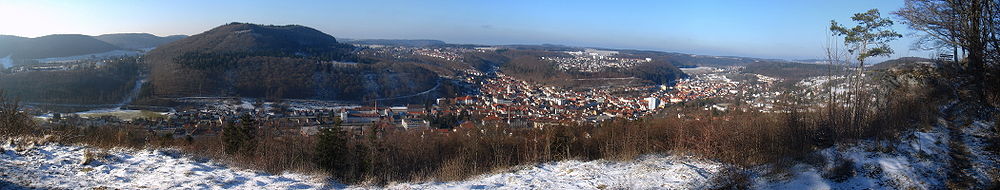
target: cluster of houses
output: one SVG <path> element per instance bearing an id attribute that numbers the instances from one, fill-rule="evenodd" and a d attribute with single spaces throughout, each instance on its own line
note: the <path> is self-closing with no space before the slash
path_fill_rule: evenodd
<path id="1" fill-rule="evenodd" d="M 560 70 L 567 71 L 592 72 L 598 72 L 613 69 L 621 69 L 630 68 L 643 63 L 647 63 L 653 60 L 650 58 L 639 59 L 633 58 L 612 57 L 606 56 L 575 56 L 573 57 L 541 57 L 542 60 L 554 62 Z"/>
<path id="2" fill-rule="evenodd" d="M 413 54 L 418 55 L 438 58 L 447 60 L 452 61 L 461 61 L 462 55 L 461 56 L 462 51 L 458 51 L 458 49 L 454 48 L 419 48 L 413 50 Z"/>
<path id="3" fill-rule="evenodd" d="M 652 87 L 645 86 L 635 87 L 619 87 L 615 89 L 594 89 L 586 91 L 572 91 L 549 86 L 543 86 L 516 79 L 498 72 L 495 77 L 483 80 L 480 89 L 481 94 L 447 99 L 437 99 L 435 111 L 448 114 L 469 115 L 478 118 L 482 118 L 480 124 L 502 124 L 510 126 L 521 126 L 536 127 L 556 124 L 597 122 L 613 118 L 635 119 L 665 105 L 659 98 L 647 96 Z M 624 96 L 619 94 L 635 94 L 635 96 Z"/>
<path id="4" fill-rule="evenodd" d="M 729 98 L 734 98 L 739 101 L 742 101 L 755 110 L 767 112 L 774 108 L 773 104 L 780 92 L 774 92 L 769 90 L 779 79 L 758 74 L 749 74 L 740 72 L 741 67 L 730 67 L 728 68 L 713 68 L 704 73 L 693 74 L 691 78 L 680 80 L 667 95 L 668 99 L 666 101 L 670 103 L 676 103 L 708 98 L 724 97 Z M 726 75 L 740 75 L 754 79 L 755 82 L 749 81 L 736 81 L 731 79 Z M 712 105 L 707 109 L 726 110 L 728 106 L 718 105 Z"/>
<path id="5" fill-rule="evenodd" d="M 674 86 L 621 86 L 606 88 L 596 88 L 584 90 L 570 90 L 535 84 L 498 73 L 493 77 L 482 79 L 479 85 L 481 94 L 447 99 L 439 99 L 432 111 L 439 113 L 466 115 L 482 118 L 479 123 L 484 125 L 497 124 L 512 126 L 538 127 L 549 125 L 573 123 L 592 123 L 614 118 L 634 119 L 653 113 L 667 105 L 701 99 L 722 97 L 727 98 L 741 97 L 763 109 L 768 109 L 768 100 L 772 100 L 777 94 L 766 90 L 779 79 L 755 74 L 756 82 L 732 80 L 726 76 L 730 74 L 748 75 L 735 69 L 717 69 L 713 72 L 697 74 L 690 78 L 681 80 Z M 715 109 L 725 110 L 725 106 L 714 106 Z"/>
<path id="6" fill-rule="evenodd" d="M 49 63 L 14 66 L 9 68 L 9 73 L 23 73 L 28 72 L 51 71 L 66 71 L 86 69 L 99 69 L 113 63 L 126 62 L 133 62 L 137 61 L 138 57 L 122 57 L 120 58 L 116 58 L 96 60 L 78 60 L 62 62 L 55 62 Z"/>
<path id="7" fill-rule="evenodd" d="M 452 47 L 438 48 L 410 47 L 396 46 L 372 45 L 366 45 L 367 49 L 363 50 L 358 54 L 367 54 L 382 57 L 389 57 L 399 59 L 409 58 L 413 56 L 424 56 L 442 59 L 450 61 L 462 61 L 463 55 L 464 53 L 475 52 L 482 52 L 496 50 L 487 48 L 485 49 L 478 48 L 474 49 L 468 48 L 456 48 Z"/>

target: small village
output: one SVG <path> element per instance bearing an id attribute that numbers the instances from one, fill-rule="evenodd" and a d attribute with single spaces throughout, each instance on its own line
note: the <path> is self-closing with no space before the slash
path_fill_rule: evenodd
<path id="1" fill-rule="evenodd" d="M 560 70 L 567 71 L 590 72 L 598 72 L 610 69 L 621 69 L 630 68 L 639 64 L 651 62 L 652 58 L 643 58 L 641 59 L 631 58 L 613 57 L 619 52 L 615 51 L 610 51 L 590 49 L 582 51 L 565 52 L 565 53 L 574 56 L 569 58 L 565 57 L 541 57 L 542 60 L 555 62 Z"/>

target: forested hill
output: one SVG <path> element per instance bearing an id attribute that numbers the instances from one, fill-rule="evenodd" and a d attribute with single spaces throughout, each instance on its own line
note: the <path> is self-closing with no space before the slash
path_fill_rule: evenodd
<path id="1" fill-rule="evenodd" d="M 15 36 L 0 36 L 0 58 L 9 55 L 16 59 L 31 59 L 72 56 L 99 53 L 120 49 L 119 47 L 96 39 L 90 36 L 75 34 L 60 34 L 56 35 L 51 35 L 34 38 L 27 38 Z"/>
<path id="2" fill-rule="evenodd" d="M 131 49 L 135 50 L 155 47 L 185 38 L 187 35 L 174 35 L 161 37 L 146 33 L 119 33 L 117 34 L 107 34 L 96 36 L 94 38 L 125 49 Z"/>
<path id="3" fill-rule="evenodd" d="M 231 23 L 158 47 L 147 54 L 146 59 L 151 66 L 151 87 L 154 96 L 163 97 L 208 96 L 233 96 L 279 98 L 308 98 L 338 100 L 359 100 L 364 97 L 390 97 L 410 94 L 429 89 L 435 85 L 437 74 L 421 68 L 406 65 L 372 62 L 356 63 L 356 57 L 352 52 L 355 46 L 340 43 L 332 36 L 308 27 L 296 25 L 277 26 L 242 23 Z"/>

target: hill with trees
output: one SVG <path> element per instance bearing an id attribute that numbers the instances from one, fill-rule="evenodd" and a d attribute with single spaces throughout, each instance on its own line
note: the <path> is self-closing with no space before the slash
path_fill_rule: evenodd
<path id="1" fill-rule="evenodd" d="M 889 60 L 876 64 L 871 67 L 874 69 L 883 69 L 896 68 L 912 66 L 916 64 L 923 63 L 934 63 L 936 60 L 931 59 L 916 57 L 904 57 L 896 59 Z"/>
<path id="2" fill-rule="evenodd" d="M 14 36 L 0 36 L 0 55 L 4 56 L 10 55 L 15 59 L 33 59 L 82 55 L 106 52 L 122 49 L 118 47 L 90 36 L 75 34 L 59 34 L 57 35 L 51 35 L 34 38 L 29 38 Z"/>
<path id="3" fill-rule="evenodd" d="M 107 34 L 96 36 L 94 38 L 119 47 L 121 48 L 138 50 L 139 49 L 152 48 L 178 40 L 188 37 L 185 35 L 174 35 L 161 37 L 146 33 L 119 33 L 117 34 Z"/>
<path id="4" fill-rule="evenodd" d="M 810 77 L 830 75 L 843 74 L 845 68 L 843 65 L 815 64 L 784 62 L 756 62 L 745 65 L 745 72 L 780 78 L 795 81 Z"/>
<path id="5" fill-rule="evenodd" d="M 515 46 L 503 46 L 509 49 L 474 54 L 465 60 L 474 67 L 483 70 L 491 66 L 496 66 L 504 73 L 523 80 L 540 82 L 552 85 L 579 85 L 572 81 L 576 79 L 612 78 L 626 78 L 633 77 L 655 84 L 669 84 L 681 78 L 687 77 L 674 63 L 661 57 L 653 58 L 651 62 L 640 64 L 630 68 L 610 69 L 598 72 L 561 71 L 555 63 L 541 59 L 541 57 L 563 57 L 571 56 L 560 51 L 579 51 L 583 48 L 553 45 L 542 45 L 538 46 L 524 45 Z M 650 58 L 645 55 L 626 53 L 631 51 L 622 50 L 623 54 L 615 56 L 625 58 Z M 594 81 L 587 81 L 587 83 L 597 83 Z"/>
<path id="6" fill-rule="evenodd" d="M 332 36 L 308 27 L 296 25 L 281 26 L 240 23 L 231 23 L 159 47 L 148 53 L 146 59 L 151 68 L 151 89 L 153 96 L 162 97 L 206 96 L 233 96 L 279 98 L 309 98 L 333 100 L 361 100 L 365 98 L 381 98 L 412 94 L 428 90 L 435 86 L 438 78 L 435 73 L 409 64 L 372 61 L 360 61 L 352 52 L 355 46 L 340 43 Z"/>
<path id="7" fill-rule="evenodd" d="M 139 82 L 139 65 L 136 59 L 103 60 L 103 65 L 98 67 L 86 67 L 81 69 L 58 71 L 42 71 L 7 74 L 0 73 L 0 90 L 6 95 L 30 103 L 63 104 L 83 104 L 94 105 L 118 103 L 134 89 L 135 82 Z"/>

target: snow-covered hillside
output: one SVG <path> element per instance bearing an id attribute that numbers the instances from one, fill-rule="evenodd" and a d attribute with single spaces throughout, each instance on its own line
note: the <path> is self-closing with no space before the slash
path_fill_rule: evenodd
<path id="1" fill-rule="evenodd" d="M 411 183 L 388 185 L 389 189 L 609 189 L 704 189 L 709 185 L 709 181 L 720 169 L 722 165 L 718 163 L 686 157 L 653 155 L 644 157 L 632 162 L 617 162 L 600 160 L 584 162 L 580 161 L 563 161 L 536 165 L 511 172 L 487 175 L 460 182 Z"/>
<path id="2" fill-rule="evenodd" d="M 84 156 L 88 151 L 100 152 L 94 149 L 77 146 L 49 145 L 30 147 L 22 147 L 20 153 L 15 145 L 8 144 L 1 146 L 4 151 L 0 156 L 0 189 L 24 187 L 32 187 L 62 189 L 86 189 L 104 187 L 112 189 L 321 189 L 329 185 L 319 178 L 307 175 L 293 174 L 272 175 L 247 170 L 235 169 L 208 161 L 202 161 L 182 156 L 174 151 L 166 150 L 147 150 L 141 151 L 119 150 L 109 150 L 106 155 L 98 152 L 94 163 L 82 164 Z M 3 187 L 3 181 L 19 185 L 15 186 Z"/>
<path id="3" fill-rule="evenodd" d="M 960 187 L 956 183 L 983 188 L 999 177 L 998 156 L 985 150 L 985 138 L 997 135 L 990 130 L 994 124 L 968 115 L 966 111 L 954 106 L 946 106 L 942 111 L 945 115 L 934 125 L 902 134 L 901 138 L 879 142 L 868 141 L 847 145 L 840 145 L 818 151 L 819 161 L 792 166 L 787 174 L 768 174 L 768 166 L 747 170 L 754 189 L 936 189 Z M 172 150 L 112 150 L 92 164 L 80 164 L 83 156 L 91 148 L 52 144 L 26 148 L 8 144 L 0 146 L 5 150 L 0 156 L 0 188 L 4 188 L 5 182 L 32 187 L 77 189 L 97 187 L 132 189 L 365 189 L 374 187 L 360 186 L 344 186 L 317 176 L 293 174 L 272 175 L 229 167 L 209 161 L 202 161 L 181 155 Z M 601 160 L 593 161 L 564 161 L 524 166 L 505 172 L 485 175 L 458 182 L 419 182 L 390 184 L 381 188 L 396 189 L 704 189 L 717 185 L 712 183 L 726 165 L 716 162 L 690 157 L 655 155 L 648 155 L 634 161 L 622 162 Z M 956 163 L 967 163 L 969 167 L 958 172 L 952 169 Z"/>
<path id="4" fill-rule="evenodd" d="M 985 138 L 995 134 L 989 131 L 993 123 L 977 120 L 965 111 L 963 106 L 953 104 L 944 107 L 941 111 L 944 115 L 936 124 L 926 129 L 904 133 L 900 139 L 880 142 L 867 141 L 852 145 L 840 145 L 817 152 L 825 159 L 821 164 L 809 165 L 803 163 L 792 168 L 790 177 L 784 180 L 766 179 L 758 178 L 756 188 L 765 189 L 945 189 L 962 181 L 955 181 L 956 176 L 950 176 L 949 172 L 957 157 L 968 158 L 969 168 L 959 172 L 970 180 L 963 182 L 972 187 L 982 187 L 990 185 L 991 181 L 999 177 L 998 155 L 985 151 Z M 848 166 L 847 175 L 838 178 L 830 175 L 841 164 Z M 953 118 L 948 120 L 943 118 Z"/>
<path id="5" fill-rule="evenodd" d="M 348 187 L 324 180 L 320 177 L 297 174 L 268 175 L 263 173 L 231 168 L 217 163 L 189 158 L 170 150 L 145 150 L 141 151 L 111 150 L 94 163 L 81 164 L 87 151 L 97 151 L 90 148 L 49 144 L 15 152 L 16 146 L 8 144 L 1 147 L 5 150 L 0 156 L 0 188 L 3 181 L 30 187 L 69 189 L 87 189 L 95 187 L 108 187 L 114 189 L 337 189 L 368 189 L 373 187 L 358 186 Z M 721 165 L 717 163 L 685 157 L 669 156 L 647 156 L 633 162 L 589 161 L 565 161 L 526 167 L 512 172 L 488 175 L 461 182 L 410 183 L 394 184 L 384 187 L 390 189 L 592 189 L 605 187 L 618 188 L 637 188 L 696 189 L 703 188 Z"/>

